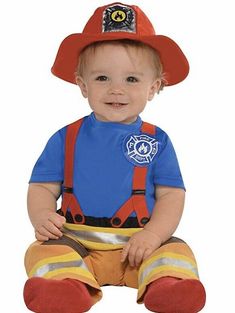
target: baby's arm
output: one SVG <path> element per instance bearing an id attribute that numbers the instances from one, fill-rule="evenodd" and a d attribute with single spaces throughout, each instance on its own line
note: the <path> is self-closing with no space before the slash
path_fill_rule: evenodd
<path id="1" fill-rule="evenodd" d="M 163 186 L 158 186 L 156 189 L 156 202 L 149 222 L 145 226 L 143 230 L 134 234 L 130 239 L 123 249 L 121 260 L 123 263 L 127 257 L 131 266 L 137 266 L 164 242 L 169 239 L 176 229 L 178 225 L 181 218 L 184 206 L 185 191 L 183 189 Z"/>
<path id="2" fill-rule="evenodd" d="M 183 189 L 164 186 L 158 186 L 156 189 L 156 201 L 154 209 L 150 220 L 143 229 L 145 229 L 154 233 L 159 237 L 162 243 L 169 239 L 175 231 L 180 221 L 184 208 L 185 192 Z"/>
<path id="3" fill-rule="evenodd" d="M 62 236 L 61 228 L 65 222 L 65 218 L 56 213 L 57 201 L 61 193 L 61 185 L 58 183 L 30 183 L 28 190 L 28 209 L 29 217 L 33 226 L 35 230 L 35 235 L 37 240 L 41 241 L 45 241 L 51 239 L 57 239 Z"/>

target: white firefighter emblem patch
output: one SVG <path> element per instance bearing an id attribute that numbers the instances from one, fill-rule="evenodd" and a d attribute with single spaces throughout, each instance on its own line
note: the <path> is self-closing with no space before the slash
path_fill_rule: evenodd
<path id="1" fill-rule="evenodd" d="M 125 154 L 128 160 L 135 164 L 140 165 L 145 165 L 145 166 L 152 162 L 158 150 L 158 143 L 156 139 L 147 135 L 143 134 L 141 135 L 131 135 L 126 138 L 125 143 Z"/>

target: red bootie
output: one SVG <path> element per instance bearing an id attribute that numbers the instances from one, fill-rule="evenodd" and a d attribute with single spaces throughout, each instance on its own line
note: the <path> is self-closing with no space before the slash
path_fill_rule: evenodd
<path id="1" fill-rule="evenodd" d="M 25 284 L 24 291 L 24 300 L 27 307 L 30 310 L 37 313 L 53 313 L 51 312 L 60 313 L 80 313 L 88 311 L 92 305 L 92 299 L 84 283 L 74 279 L 69 279 L 57 280 L 41 278 L 37 277 L 34 277 L 27 280 Z"/>
<path id="2" fill-rule="evenodd" d="M 195 313 L 200 311 L 204 307 L 205 303 L 206 296 L 204 287 L 199 280 L 193 279 L 181 279 L 170 277 L 163 277 L 153 282 L 147 287 L 147 291 L 144 297 L 144 303 L 147 309 L 154 312 L 165 313 Z"/>

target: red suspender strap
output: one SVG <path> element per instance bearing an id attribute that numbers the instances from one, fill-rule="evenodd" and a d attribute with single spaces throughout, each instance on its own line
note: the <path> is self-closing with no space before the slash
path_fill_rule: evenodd
<path id="1" fill-rule="evenodd" d="M 156 133 L 156 127 L 153 125 L 149 123 L 145 122 L 142 123 L 141 132 L 146 133 L 150 135 L 155 135 Z"/>
<path id="2" fill-rule="evenodd" d="M 67 126 L 65 145 L 65 158 L 64 181 L 64 186 L 62 203 L 62 207 L 61 209 L 65 217 L 66 214 L 69 208 L 71 213 L 74 223 L 84 224 L 85 219 L 79 204 L 73 192 L 73 181 L 74 165 L 74 161 L 76 141 L 79 131 L 83 121 L 83 119 L 81 119 Z"/>
<path id="3" fill-rule="evenodd" d="M 134 168 L 132 188 L 132 196 L 127 201 L 116 213 L 111 219 L 111 223 L 113 227 L 121 227 L 123 224 L 133 211 L 137 212 L 136 213 L 139 225 L 142 227 L 149 221 L 149 214 L 147 206 L 145 194 L 146 184 L 146 179 L 147 175 L 148 167 L 135 166 Z M 146 133 L 150 135 L 155 135 L 156 131 L 156 127 L 154 125 L 144 122 L 142 122 L 141 132 Z"/>
<path id="4" fill-rule="evenodd" d="M 145 195 L 145 187 L 147 171 L 147 167 L 139 167 L 135 166 L 134 169 L 132 189 L 132 195 L 116 213 L 111 220 L 112 227 L 121 227 L 123 224 L 133 211 L 135 211 L 137 216 L 138 222 L 141 227 L 147 223 L 149 219 L 149 215 L 146 202 Z"/>

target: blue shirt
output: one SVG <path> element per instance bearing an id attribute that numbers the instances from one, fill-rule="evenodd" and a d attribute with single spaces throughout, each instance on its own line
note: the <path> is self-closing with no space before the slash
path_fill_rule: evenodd
<path id="1" fill-rule="evenodd" d="M 96 217 L 112 217 L 117 210 L 130 198 L 132 191 L 132 186 L 133 168 L 136 162 L 134 158 L 127 157 L 127 143 L 131 141 L 132 135 L 141 135 L 140 129 L 143 122 L 139 116 L 133 124 L 126 124 L 98 121 L 93 113 L 85 117 L 78 136 L 75 149 L 74 168 L 74 192 L 82 209 L 84 215 Z M 185 189 L 176 155 L 172 144 L 167 134 L 157 126 L 155 140 L 157 148 L 149 163 L 146 186 L 146 193 L 147 205 L 150 213 L 152 212 L 155 201 L 155 189 L 156 185 L 162 185 L 181 188 Z M 55 133 L 49 140 L 44 150 L 35 165 L 29 182 L 58 182 L 63 183 L 64 177 L 64 151 L 66 131 L 66 126 Z"/>

